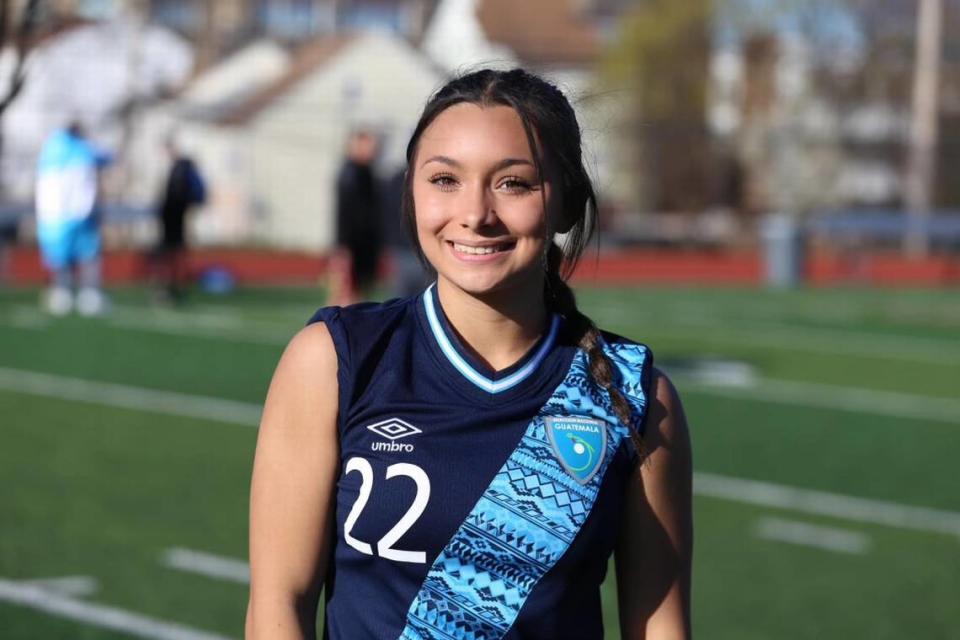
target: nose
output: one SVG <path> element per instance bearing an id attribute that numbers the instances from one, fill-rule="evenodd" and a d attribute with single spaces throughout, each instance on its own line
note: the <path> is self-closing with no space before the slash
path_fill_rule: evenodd
<path id="1" fill-rule="evenodd" d="M 464 206 L 460 223 L 463 228 L 474 230 L 492 226 L 498 221 L 495 199 L 491 190 L 482 185 L 469 190 Z"/>

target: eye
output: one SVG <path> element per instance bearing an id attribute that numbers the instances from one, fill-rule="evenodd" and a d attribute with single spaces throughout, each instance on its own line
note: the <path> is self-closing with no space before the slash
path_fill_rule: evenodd
<path id="1" fill-rule="evenodd" d="M 458 185 L 458 181 L 452 174 L 444 173 L 432 175 L 428 180 L 430 183 L 438 186 L 443 191 L 453 191 Z"/>
<path id="2" fill-rule="evenodd" d="M 534 190 L 534 188 L 530 181 L 516 176 L 511 176 L 503 178 L 498 184 L 497 187 L 505 192 L 513 194 L 523 194 Z"/>

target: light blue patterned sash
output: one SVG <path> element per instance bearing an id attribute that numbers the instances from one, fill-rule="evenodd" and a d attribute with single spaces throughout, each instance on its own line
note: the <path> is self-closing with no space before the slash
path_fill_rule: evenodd
<path id="1" fill-rule="evenodd" d="M 566 552 L 591 511 L 611 459 L 631 429 L 639 428 L 648 405 L 644 388 L 651 363 L 648 350 L 641 345 L 625 344 L 603 345 L 604 350 L 615 366 L 615 382 L 633 408 L 634 423 L 628 427 L 617 420 L 608 393 L 594 383 L 587 372 L 587 357 L 579 350 L 564 380 L 530 424 L 517 448 L 513 451 L 462 524 L 433 563 L 424 582 L 409 609 L 400 640 L 492 640 L 502 638 L 511 627 L 535 585 Z M 596 473 L 583 484 L 565 468 L 547 434 L 546 418 L 573 416 L 601 420 L 607 427 L 604 456 Z"/>

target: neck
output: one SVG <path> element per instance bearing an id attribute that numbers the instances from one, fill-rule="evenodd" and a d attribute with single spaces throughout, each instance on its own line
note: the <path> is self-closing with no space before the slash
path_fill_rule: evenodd
<path id="1" fill-rule="evenodd" d="M 480 360 L 496 371 L 507 368 L 521 359 L 537 341 L 547 328 L 548 316 L 544 300 L 542 283 L 534 283 L 518 291 L 512 288 L 508 291 L 493 292 L 480 297 L 467 293 L 440 277 L 437 287 L 440 303 L 449 322 L 462 340 Z"/>

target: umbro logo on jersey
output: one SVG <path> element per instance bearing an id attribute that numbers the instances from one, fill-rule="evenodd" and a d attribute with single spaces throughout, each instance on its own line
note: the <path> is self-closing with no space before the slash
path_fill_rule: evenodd
<path id="1" fill-rule="evenodd" d="M 412 452 L 414 448 L 413 444 L 396 442 L 397 440 L 422 433 L 422 430 L 398 418 L 392 418 L 367 426 L 367 429 L 380 436 L 391 441 L 389 442 L 375 442 L 371 444 L 371 449 L 375 451 L 397 451 Z"/>
<path id="2" fill-rule="evenodd" d="M 373 432 L 392 441 L 410 436 L 415 434 L 422 433 L 422 430 L 398 418 L 392 418 L 370 425 L 366 428 Z"/>

